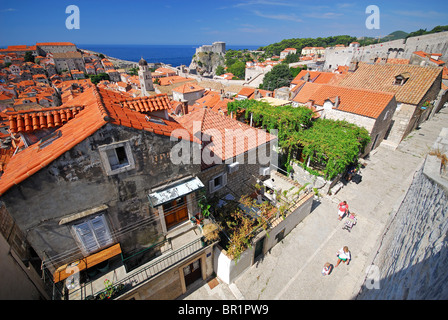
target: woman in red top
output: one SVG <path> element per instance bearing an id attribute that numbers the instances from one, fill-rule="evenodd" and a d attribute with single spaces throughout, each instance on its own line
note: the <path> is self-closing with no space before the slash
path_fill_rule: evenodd
<path id="1" fill-rule="evenodd" d="M 338 213 L 339 217 L 338 220 L 341 220 L 344 216 L 344 215 L 348 213 L 348 205 L 346 201 L 344 201 L 340 203 L 338 209 Z"/>

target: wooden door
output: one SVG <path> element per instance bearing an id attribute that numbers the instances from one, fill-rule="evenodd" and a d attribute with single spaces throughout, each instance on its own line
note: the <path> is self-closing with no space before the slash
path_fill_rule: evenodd
<path id="1" fill-rule="evenodd" d="M 183 268 L 184 277 L 185 279 L 185 284 L 187 288 L 190 284 L 191 284 L 202 277 L 201 268 L 200 258 L 192 263 L 187 266 Z"/>
<path id="2" fill-rule="evenodd" d="M 167 229 L 169 229 L 178 224 L 187 220 L 188 220 L 188 212 L 186 200 L 186 197 L 181 197 L 167 204 L 164 204 L 163 207 L 166 225 Z"/>

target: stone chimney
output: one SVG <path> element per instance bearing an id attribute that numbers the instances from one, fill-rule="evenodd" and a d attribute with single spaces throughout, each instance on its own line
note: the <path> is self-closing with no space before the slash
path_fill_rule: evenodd
<path id="1" fill-rule="evenodd" d="M 182 104 L 182 111 L 184 115 L 188 114 L 189 110 L 188 105 L 188 101 L 184 99 L 180 99 L 182 100 L 180 101 Z"/>

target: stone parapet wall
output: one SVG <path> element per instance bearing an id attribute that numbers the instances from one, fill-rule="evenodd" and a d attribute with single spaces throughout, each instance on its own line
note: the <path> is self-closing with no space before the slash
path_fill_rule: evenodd
<path id="1" fill-rule="evenodd" d="M 442 168 L 439 157 L 432 155 L 428 155 L 423 166 L 415 175 L 411 185 L 397 212 L 392 217 L 379 244 L 378 252 L 371 264 L 379 269 L 379 278 L 368 278 L 358 295 L 357 299 L 384 299 L 388 300 L 397 299 L 448 299 L 448 288 L 446 284 L 448 280 L 448 273 L 445 267 L 448 261 L 448 180 Z M 444 128 L 433 149 L 446 154 L 448 149 L 448 129 Z M 379 281 L 379 288 L 372 287 L 373 283 Z"/>

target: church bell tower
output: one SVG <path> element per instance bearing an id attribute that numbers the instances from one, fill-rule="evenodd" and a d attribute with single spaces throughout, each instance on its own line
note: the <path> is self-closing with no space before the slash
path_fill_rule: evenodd
<path id="1" fill-rule="evenodd" d="M 149 70 L 148 63 L 142 57 L 141 59 L 138 64 L 139 64 L 139 70 L 138 72 L 141 89 L 142 96 L 149 96 L 148 92 L 146 91 L 154 91 L 154 87 L 153 85 L 151 71 Z"/>

